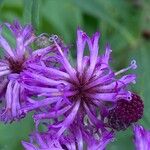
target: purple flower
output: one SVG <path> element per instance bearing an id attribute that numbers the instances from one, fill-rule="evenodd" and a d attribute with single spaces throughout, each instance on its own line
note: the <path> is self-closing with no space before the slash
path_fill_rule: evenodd
<path id="1" fill-rule="evenodd" d="M 30 46 L 33 41 L 35 40 L 35 36 L 32 29 L 31 25 L 27 25 L 23 27 L 16 21 L 15 20 L 13 24 L 6 23 L 0 26 L 0 46 L 4 52 L 4 56 L 0 60 L 0 83 L 1 81 L 0 90 L 0 94 L 2 101 L 2 103 L 0 109 L 0 120 L 6 122 L 12 122 L 10 121 L 21 119 L 19 118 L 24 117 L 25 113 L 20 109 L 26 105 L 27 105 L 28 100 L 25 100 L 25 91 L 23 87 L 20 83 L 20 73 L 27 69 L 28 64 L 32 62 L 37 62 L 35 63 L 40 64 L 44 63 L 44 60 L 41 60 L 40 57 L 48 52 L 50 48 L 49 47 L 37 50 L 37 51 L 32 53 L 32 50 Z M 15 46 L 10 46 L 10 45 L 7 40 L 3 37 L 2 33 L 3 27 L 7 27 L 11 32 L 15 41 Z M 43 59 L 45 58 L 44 56 Z"/>
<path id="2" fill-rule="evenodd" d="M 113 140 L 113 134 L 110 132 L 106 132 L 102 135 L 101 136 L 100 142 L 96 142 L 91 139 L 92 140 L 87 142 L 89 143 L 83 143 L 83 139 L 84 137 L 82 136 L 80 128 L 75 128 L 77 127 L 73 128 L 72 128 L 65 133 L 60 136 L 59 139 L 54 138 L 54 136 L 56 133 L 56 131 L 54 130 L 50 130 L 49 132 L 45 133 L 40 133 L 36 132 L 31 135 L 30 142 L 31 143 L 22 141 L 22 143 L 25 149 L 26 150 L 77 150 L 75 149 L 81 150 L 85 149 L 85 148 L 89 150 L 103 150 L 106 146 L 107 144 Z M 89 136 L 87 135 L 86 135 L 87 137 Z"/>
<path id="3" fill-rule="evenodd" d="M 133 127 L 134 137 L 134 141 L 136 150 L 149 150 L 150 148 L 150 131 L 145 129 L 140 125 L 134 125 Z"/>
<path id="4" fill-rule="evenodd" d="M 80 127 L 86 128 L 88 127 L 89 132 L 97 131 L 99 130 L 104 131 L 104 123 L 103 116 L 105 108 L 111 109 L 118 100 L 123 99 L 130 101 L 132 97 L 131 96 L 131 92 L 127 90 L 128 84 L 136 82 L 135 81 L 136 76 L 132 74 L 122 76 L 119 80 L 118 75 L 130 69 L 136 69 L 136 63 L 133 59 L 130 66 L 117 72 L 114 72 L 109 65 L 110 54 L 112 50 L 107 44 L 105 52 L 106 53 L 101 56 L 98 55 L 99 48 L 98 43 L 100 35 L 97 31 L 91 38 L 86 35 L 82 30 L 78 29 L 77 32 L 77 62 L 75 66 L 70 63 L 68 58 L 63 49 L 56 40 L 54 37 L 53 41 L 60 55 L 55 57 L 59 65 L 52 67 L 42 66 L 32 62 L 29 66 L 32 71 L 25 71 L 22 75 L 22 84 L 24 88 L 30 92 L 35 93 L 31 96 L 27 96 L 27 100 L 31 102 L 29 106 L 23 108 L 24 112 L 27 112 L 35 109 L 38 113 L 33 116 L 37 124 L 43 119 L 47 119 L 51 120 L 50 128 L 53 128 L 57 130 L 56 137 L 60 137 L 73 123 Z M 90 55 L 84 55 L 86 43 L 88 46 Z M 87 140 L 90 141 L 94 136 L 94 134 L 88 134 L 92 136 Z"/>

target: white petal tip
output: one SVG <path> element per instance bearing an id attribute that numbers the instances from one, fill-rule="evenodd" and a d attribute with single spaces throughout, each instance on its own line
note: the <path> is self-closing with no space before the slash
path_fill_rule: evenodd
<path id="1" fill-rule="evenodd" d="M 134 60 L 132 60 L 131 63 L 132 69 L 136 69 L 137 67 L 136 61 Z"/>

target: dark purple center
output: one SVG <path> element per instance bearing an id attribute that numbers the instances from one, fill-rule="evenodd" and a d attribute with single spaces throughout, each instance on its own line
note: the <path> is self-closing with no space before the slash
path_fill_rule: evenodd
<path id="1" fill-rule="evenodd" d="M 74 91 L 76 91 L 76 94 L 70 97 L 72 101 L 79 99 L 81 99 L 81 102 L 91 103 L 93 102 L 89 100 L 91 99 L 87 96 L 87 93 L 92 93 L 92 91 L 93 93 L 92 88 L 88 89 L 85 89 L 87 84 L 91 81 L 90 80 L 87 82 L 85 82 L 84 77 L 85 79 L 84 75 L 80 77 L 77 75 L 78 80 L 79 82 L 78 83 L 74 81 L 70 81 L 71 85 L 72 84 Z"/>
<path id="2" fill-rule="evenodd" d="M 113 109 L 109 111 L 108 119 L 108 123 L 109 127 L 110 127 L 118 131 L 120 130 L 124 130 L 129 127 L 132 123 L 136 122 L 140 119 L 141 119 L 143 115 L 144 105 L 142 99 L 140 98 L 141 97 L 135 94 L 132 94 L 132 99 L 131 101 L 121 100 L 118 101 L 116 107 Z"/>
<path id="3" fill-rule="evenodd" d="M 20 73 L 23 69 L 24 67 L 23 66 L 24 60 L 20 60 L 22 61 L 18 60 L 8 59 L 9 65 L 9 67 L 13 73 Z"/>

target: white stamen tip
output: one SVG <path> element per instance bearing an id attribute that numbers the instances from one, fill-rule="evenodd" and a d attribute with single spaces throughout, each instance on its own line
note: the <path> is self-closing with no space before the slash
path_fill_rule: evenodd
<path id="1" fill-rule="evenodd" d="M 113 142 L 117 139 L 113 138 L 112 137 L 111 142 Z"/>
<path id="2" fill-rule="evenodd" d="M 43 33 L 39 35 L 38 34 L 37 38 L 44 36 L 48 37 L 50 36 L 46 33 Z"/>
<path id="3" fill-rule="evenodd" d="M 49 41 L 52 42 L 56 41 L 58 38 L 58 36 L 57 35 L 53 35 L 53 34 L 49 37 Z"/>
<path id="4" fill-rule="evenodd" d="M 136 84 L 136 81 L 134 80 L 131 82 L 134 84 Z"/>
<path id="5" fill-rule="evenodd" d="M 136 61 L 134 59 L 133 61 L 132 59 L 131 64 L 132 69 L 136 69 L 137 67 Z"/>
<path id="6" fill-rule="evenodd" d="M 128 100 L 130 101 L 132 98 L 131 96 L 128 96 L 127 99 Z"/>
<path id="7" fill-rule="evenodd" d="M 127 99 L 128 101 L 132 100 L 132 94 L 129 90 L 128 93 Z"/>

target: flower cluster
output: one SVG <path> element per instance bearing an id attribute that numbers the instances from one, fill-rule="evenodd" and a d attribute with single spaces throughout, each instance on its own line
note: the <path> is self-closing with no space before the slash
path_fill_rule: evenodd
<path id="1" fill-rule="evenodd" d="M 115 131 L 125 129 L 140 119 L 143 113 L 143 104 L 141 98 L 128 90 L 128 85 L 134 83 L 135 83 L 136 75 L 132 74 L 120 75 L 131 69 L 136 69 L 136 61 L 133 59 L 128 67 L 116 72 L 109 65 L 110 59 L 110 55 L 112 51 L 109 45 L 107 43 L 104 55 L 99 55 L 99 43 L 100 33 L 96 32 L 92 37 L 90 37 L 80 29 L 77 29 L 77 62 L 72 64 L 69 58 L 69 47 L 65 45 L 61 39 L 57 35 L 36 37 L 31 26 L 27 25 L 23 27 L 16 21 L 12 24 L 6 23 L 0 26 L 0 45 L 4 51 L 5 56 L 0 61 L 0 79 L 1 83 L 0 88 L 1 103 L 0 112 L 0 120 L 6 123 L 21 119 L 23 117 L 30 111 L 34 111 L 33 119 L 35 120 L 36 130 L 31 136 L 31 143 L 25 142 L 21 142 L 26 150 L 40 150 L 44 149 L 51 150 L 77 150 L 81 150 L 85 149 L 92 150 L 103 150 L 109 142 L 113 141 L 115 135 Z M 2 29 L 5 25 L 13 34 L 16 41 L 15 48 L 11 48 L 7 41 L 2 35 Z M 39 125 L 43 125 L 46 129 L 43 133 L 39 133 Z M 35 44 L 41 48 L 33 51 L 31 44 Z M 88 48 L 89 55 L 85 55 L 85 50 Z"/>

